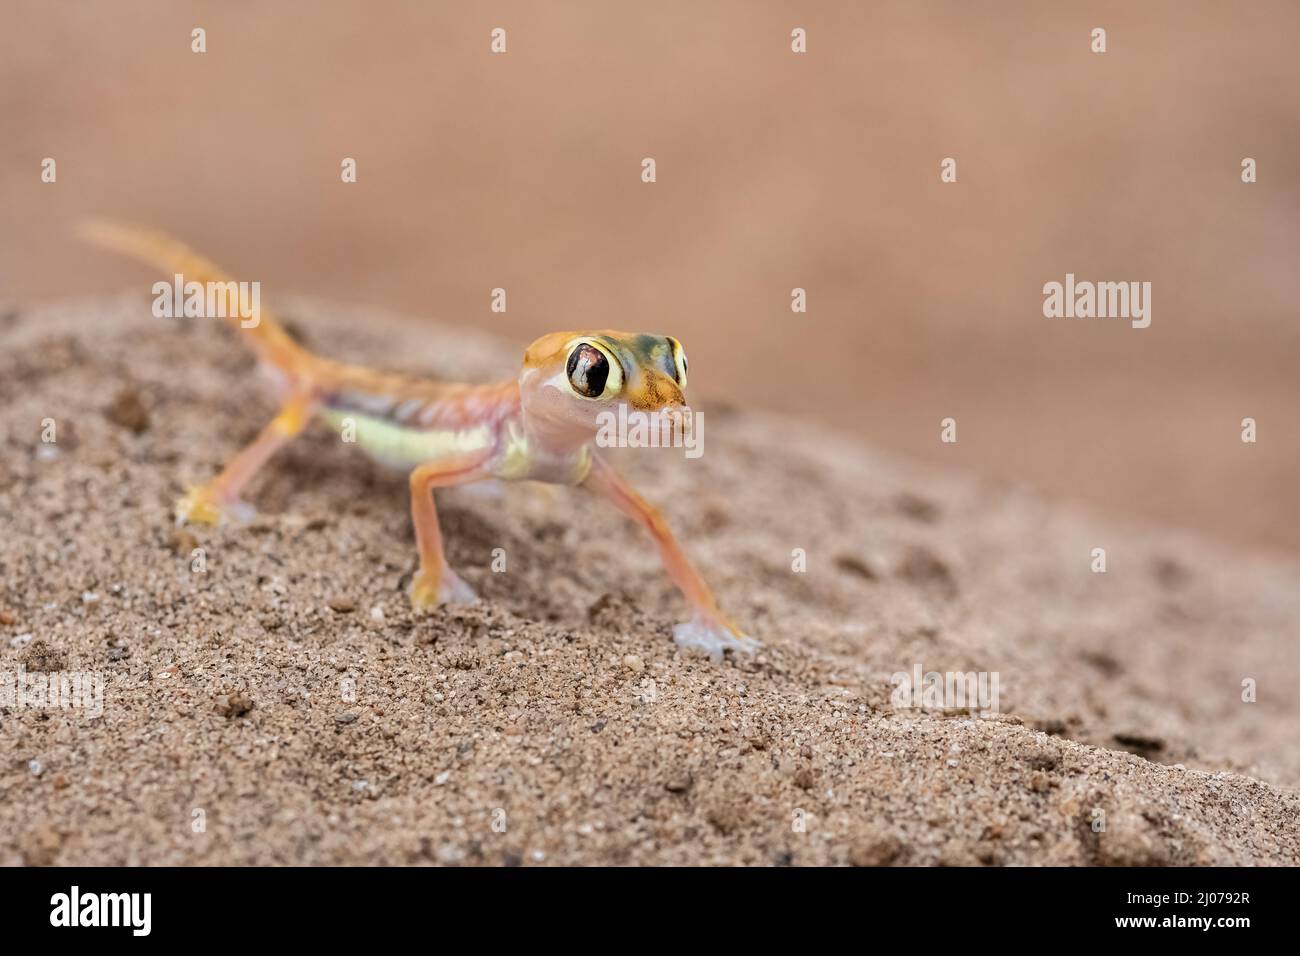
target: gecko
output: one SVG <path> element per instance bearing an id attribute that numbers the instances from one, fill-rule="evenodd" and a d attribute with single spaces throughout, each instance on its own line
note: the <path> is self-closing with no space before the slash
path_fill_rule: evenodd
<path id="1" fill-rule="evenodd" d="M 681 342 L 672 336 L 604 330 L 551 332 L 528 345 L 517 378 L 486 384 L 465 384 L 384 371 L 323 357 L 302 347 L 269 311 L 259 307 L 256 322 L 243 321 L 237 309 L 222 309 L 229 325 L 245 340 L 273 384 L 279 407 L 271 422 L 209 482 L 190 489 L 176 504 L 177 523 L 245 522 L 254 511 L 240 496 L 256 472 L 316 418 L 336 427 L 351 418 L 357 445 L 377 462 L 409 472 L 410 505 L 419 564 L 408 589 L 412 606 L 418 610 L 478 600 L 472 588 L 447 564 L 433 491 L 491 479 L 581 487 L 604 499 L 648 533 L 657 548 L 662 565 L 691 610 L 690 619 L 673 627 L 674 643 L 721 659 L 725 652 L 752 655 L 761 645 L 727 617 L 675 538 L 660 511 L 637 492 L 594 447 L 600 413 L 623 406 L 636 412 L 690 412 L 685 398 L 688 364 Z M 82 225 L 81 237 L 210 288 L 238 288 L 217 266 L 177 240 L 153 229 L 98 221 Z"/>

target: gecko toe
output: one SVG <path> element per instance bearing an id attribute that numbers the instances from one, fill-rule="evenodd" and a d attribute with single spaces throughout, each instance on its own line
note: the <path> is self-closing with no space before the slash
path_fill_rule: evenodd
<path id="1" fill-rule="evenodd" d="M 410 595 L 412 606 L 417 609 L 427 609 L 446 604 L 474 604 L 479 599 L 470 586 L 450 569 L 444 569 L 438 580 L 421 570 L 413 577 L 410 588 Z"/>
<path id="2" fill-rule="evenodd" d="M 256 509 L 250 504 L 238 499 L 222 500 L 205 487 L 190 488 L 190 491 L 176 502 L 174 510 L 177 526 L 186 524 L 215 525 L 228 521 L 238 524 L 247 524 L 256 516 Z"/>
<path id="3" fill-rule="evenodd" d="M 743 635 L 724 624 L 712 621 L 697 615 L 689 621 L 675 625 L 673 629 L 674 642 L 682 649 L 702 651 L 715 660 L 720 661 L 728 649 L 734 654 L 752 656 L 762 645 L 756 639 Z"/>
<path id="4" fill-rule="evenodd" d="M 440 602 L 446 604 L 473 604 L 478 602 L 479 598 L 472 588 L 460 577 L 454 572 L 449 569 L 444 572 L 440 590 Z"/>

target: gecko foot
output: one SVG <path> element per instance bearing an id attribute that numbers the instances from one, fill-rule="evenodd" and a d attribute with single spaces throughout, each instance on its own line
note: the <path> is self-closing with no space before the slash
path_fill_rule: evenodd
<path id="1" fill-rule="evenodd" d="M 701 650 L 715 660 L 721 660 L 728 649 L 735 654 L 753 655 L 761 646 L 760 642 L 741 633 L 732 625 L 696 614 L 690 621 L 678 624 L 673 627 L 674 640 L 679 648 Z"/>
<path id="2" fill-rule="evenodd" d="M 423 570 L 418 571 L 413 578 L 410 587 L 410 596 L 412 607 L 418 610 L 431 608 L 446 604 L 472 604 L 479 600 L 473 589 L 450 568 L 445 568 L 437 581 L 429 574 Z"/>
<path id="3" fill-rule="evenodd" d="M 257 514 L 253 505 L 238 499 L 223 501 L 206 486 L 200 486 L 189 490 L 186 495 L 176 502 L 174 509 L 176 525 L 191 524 L 215 525 L 226 520 L 241 524 L 248 523 Z"/>

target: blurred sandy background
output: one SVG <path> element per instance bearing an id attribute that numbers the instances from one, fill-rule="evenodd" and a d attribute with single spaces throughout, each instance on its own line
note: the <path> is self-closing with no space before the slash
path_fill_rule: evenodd
<path id="1" fill-rule="evenodd" d="M 554 328 L 605 326 L 672 332 L 688 345 L 696 399 L 760 405 L 827 420 L 910 456 L 1012 478 L 1112 511 L 1264 546 L 1300 549 L 1298 383 L 1300 275 L 1300 7 L 1293 3 L 660 3 L 178 2 L 52 3 L 2 0 L 0 23 L 0 300 L 18 305 L 138 285 L 143 301 L 154 275 L 72 242 L 72 224 L 89 214 L 131 219 L 172 229 L 274 296 L 290 290 L 500 330 L 524 342 Z M 1069 271 L 1083 279 L 1152 281 L 1153 326 L 1140 332 L 1117 320 L 1045 320 L 1040 287 Z M 509 53 L 489 55 L 489 30 L 507 28 Z M 939 420 L 958 419 L 959 443 L 940 444 Z M 1259 444 L 1239 442 L 1242 417 L 1259 420 Z M 790 53 L 789 31 L 808 29 L 809 54 Z M 793 286 L 808 289 L 809 314 L 790 313 Z M 1089 52 L 1092 27 L 1107 28 L 1109 53 Z M 359 183 L 340 183 L 342 157 L 358 159 Z M 508 289 L 508 314 L 489 312 L 489 291 Z M 939 161 L 957 158 L 958 183 L 940 184 Z M 1259 161 L 1259 183 L 1240 183 L 1242 157 Z M 658 160 L 658 183 L 639 182 L 643 156 Z M 39 182 L 44 156 L 58 160 L 58 184 Z M 208 53 L 190 53 L 190 30 L 206 28 Z"/>

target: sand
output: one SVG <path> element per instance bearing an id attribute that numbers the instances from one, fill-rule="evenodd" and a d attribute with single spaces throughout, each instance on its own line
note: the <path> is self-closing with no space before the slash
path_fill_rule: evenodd
<path id="1" fill-rule="evenodd" d="M 663 509 L 726 606 L 765 645 L 757 657 L 716 662 L 675 648 L 670 631 L 684 610 L 638 530 L 583 492 L 524 485 L 439 494 L 451 562 L 485 599 L 480 605 L 413 614 L 403 592 L 415 563 L 404 477 L 371 464 L 321 426 L 274 459 L 249 490 L 260 514 L 248 527 L 174 528 L 170 503 L 190 483 L 206 479 L 271 416 L 249 356 L 223 327 L 155 319 L 136 295 L 9 313 L 0 322 L 0 673 L 94 672 L 104 677 L 103 711 L 0 708 L 0 862 L 15 864 L 1295 864 L 1300 861 L 1300 754 L 1296 749 L 1300 564 L 1048 504 L 1025 488 L 893 459 L 832 430 L 715 403 L 707 406 L 706 454 L 693 461 L 674 451 L 621 452 L 617 463 Z M 307 344 L 333 356 L 473 380 L 510 374 L 524 343 L 294 299 L 285 311 Z M 998 713 L 894 706 L 891 674 L 914 670 L 998 673 Z M 1106 548 L 1107 573 L 1090 570 L 1096 547 Z M 54 420 L 57 443 L 41 442 L 44 419 Z M 1256 701 L 1242 701 L 1245 680 L 1256 681 Z"/>

